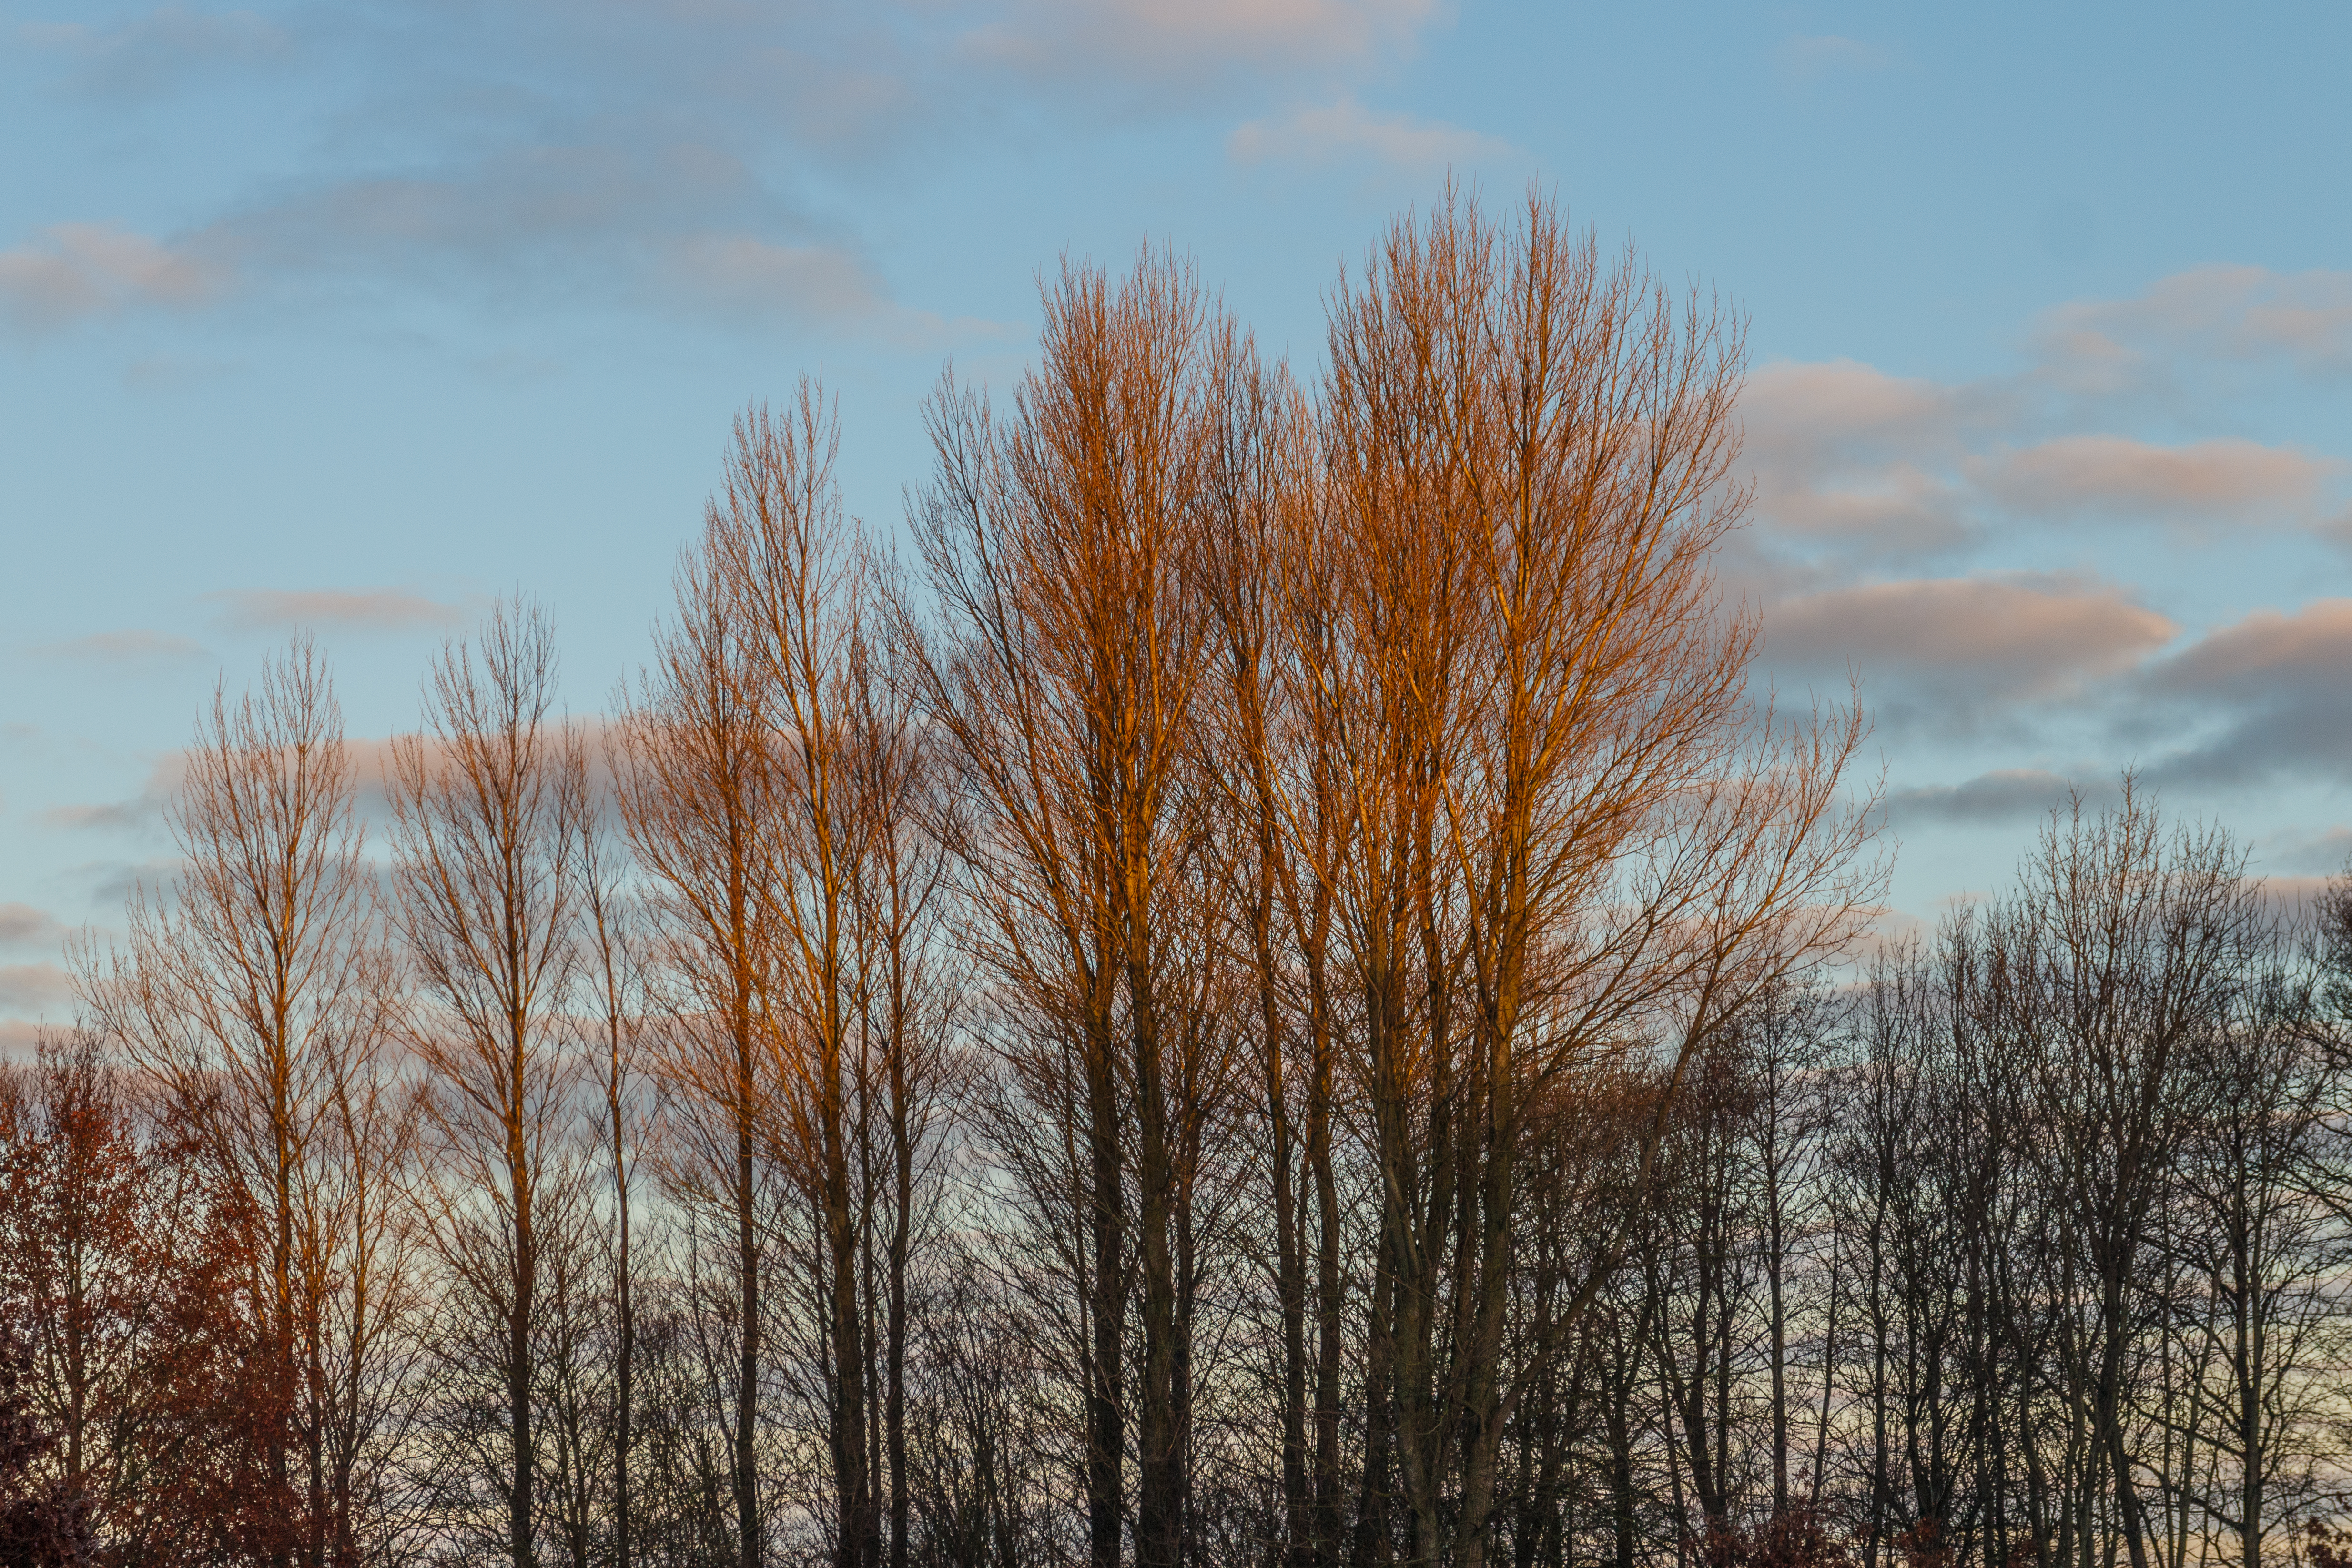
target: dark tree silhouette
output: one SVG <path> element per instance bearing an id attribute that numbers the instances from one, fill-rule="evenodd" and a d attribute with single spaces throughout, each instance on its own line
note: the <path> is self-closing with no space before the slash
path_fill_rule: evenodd
<path id="1" fill-rule="evenodd" d="M 32 1360 L 14 1323 L 0 1322 L 0 1568 L 42 1568 L 89 1562 L 93 1545 L 88 1499 L 61 1481 L 37 1479 L 35 1467 L 54 1445 L 56 1439 L 35 1421 L 23 1384 Z"/>

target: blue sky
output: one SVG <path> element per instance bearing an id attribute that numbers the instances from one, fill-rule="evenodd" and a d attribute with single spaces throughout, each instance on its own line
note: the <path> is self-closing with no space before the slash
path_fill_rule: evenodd
<path id="1" fill-rule="evenodd" d="M 888 528 L 924 461 L 917 409 L 943 365 L 1001 382 L 1029 351 L 1037 273 L 1065 252 L 1123 263 L 1148 236 L 1186 249 L 1266 341 L 1313 366 L 1325 290 L 1389 219 L 1455 173 L 1503 201 L 1538 180 L 1610 246 L 1632 240 L 1664 276 L 1720 290 L 1748 313 L 1754 367 L 1746 409 L 1759 507 L 1726 568 L 1767 618 L 1769 674 L 1790 692 L 1863 676 L 1901 850 L 1889 930 L 2001 882 L 2054 793 L 2139 766 L 2172 808 L 2229 821 L 2276 878 L 2326 875 L 2352 851 L 2352 204 L 2345 200 L 2352 7 L 1437 5 L 1433 0 L 877 0 L 862 6 L 700 0 L 499 0 L 164 6 L 0 2 L 0 1038 L 69 1010 L 59 946 L 71 926 L 118 925 L 123 888 L 169 855 L 158 812 L 178 747 L 217 678 L 241 686 L 298 623 L 314 627 L 336 664 L 352 733 L 373 739 L 414 722 L 417 677 L 438 639 L 519 586 L 559 617 L 572 706 L 590 713 L 641 654 L 739 406 L 820 370 L 841 400 L 851 507 Z"/>

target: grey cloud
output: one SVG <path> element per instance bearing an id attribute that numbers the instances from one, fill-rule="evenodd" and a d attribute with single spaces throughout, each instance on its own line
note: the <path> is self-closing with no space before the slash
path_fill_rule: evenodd
<path id="1" fill-rule="evenodd" d="M 1773 664 L 1817 673 L 1852 666 L 1873 691 L 1890 686 L 1901 699 L 1970 720 L 1992 703 L 2069 696 L 2092 679 L 2128 668 L 2174 635 L 2173 622 L 2113 586 L 2068 576 L 2004 574 L 1890 581 L 1827 590 L 1788 599 L 1766 611 L 1766 655 Z"/>
<path id="2" fill-rule="evenodd" d="M 14 946 L 53 946 L 63 939 L 63 925 L 47 912 L 22 903 L 0 903 L 0 944 Z"/>
<path id="3" fill-rule="evenodd" d="M 740 324 L 783 320 L 798 326 L 937 334 L 956 326 L 903 309 L 856 246 L 831 235 L 763 184 L 733 152 L 692 141 L 646 149 L 553 144 L 505 148 L 477 162 L 419 172 L 358 178 L 318 187 L 226 219 L 205 236 L 206 246 L 235 258 L 244 275 L 329 294 L 360 286 L 398 285 L 498 300 L 578 298 L 616 301 Z"/>
<path id="4" fill-rule="evenodd" d="M 47 962 L 0 966 L 0 1009 L 19 1014 L 53 1012 L 69 1007 L 73 994 L 71 977 L 59 966 Z"/>
<path id="5" fill-rule="evenodd" d="M 205 12 L 171 5 L 111 26 L 96 27 L 81 24 L 31 24 L 19 30 L 26 42 L 58 52 L 73 60 L 76 80 L 85 89 L 110 95 L 147 96 L 185 82 L 197 71 L 225 64 L 253 64 L 278 59 L 291 53 L 294 40 L 289 31 L 249 10 Z"/>
<path id="6" fill-rule="evenodd" d="M 42 814 L 45 824 L 67 829 L 131 831 L 147 826 L 157 821 L 162 804 L 141 797 L 119 801 L 77 804 L 52 808 Z"/>
<path id="7" fill-rule="evenodd" d="M 2252 711 L 2222 721 L 2203 741 L 2162 758 L 2147 771 L 2149 781 L 2155 785 L 2248 786 L 2286 777 L 2339 779 L 2352 775 L 2352 697 L 2319 693 L 2287 693 Z"/>
<path id="8" fill-rule="evenodd" d="M 818 246 L 777 245 L 748 235 L 702 234 L 681 237 L 666 246 L 661 270 L 672 298 L 723 313 L 784 316 L 814 320 L 872 319 L 886 314 L 889 308 L 877 279 L 857 259 L 841 249 Z"/>
<path id="9" fill-rule="evenodd" d="M 451 625 L 479 613 L 478 603 L 450 604 L 397 588 L 284 591 L 275 590 L 225 591 L 205 596 L 220 606 L 221 623 L 236 631 L 285 630 L 305 627 L 333 626 L 367 630 L 394 630 Z"/>
<path id="10" fill-rule="evenodd" d="M 181 782 L 184 765 L 183 754 L 175 751 L 165 754 L 152 768 L 139 793 L 128 799 L 114 801 L 80 803 L 54 808 L 43 813 L 43 821 L 49 825 L 67 829 L 133 831 L 149 829 L 160 823 L 164 809 Z"/>
<path id="11" fill-rule="evenodd" d="M 992 323 L 944 319 L 894 298 L 849 224 L 824 220 L 806 190 L 880 159 L 923 159 L 1040 113 L 1055 121 L 1196 110 L 1244 80 L 1275 102 L 1325 101 L 1404 50 L 1447 13 L 1441 0 L 1214 0 L 1172 7 L 1148 0 L 980 0 L 948 5 L 897 0 L 871 8 L 527 0 L 512 7 L 430 8 L 428 23 L 392 9 L 299 14 L 283 26 L 251 13 L 162 9 L 123 27 L 48 26 L 39 36 L 53 50 L 129 80 L 147 60 L 286 57 L 336 87 L 340 109 L 311 164 L 188 230 L 163 235 L 68 224 L 0 246 L 0 315 L 30 330 L 127 311 L 264 298 L 272 308 L 372 306 L 389 289 L 542 308 L 576 298 L 737 327 L 776 325 L 877 335 L 933 348 L 1004 330 Z"/>
<path id="12" fill-rule="evenodd" d="M 1318 167 L 1347 161 L 1367 160 L 1396 170 L 1429 173 L 1495 160 L 1524 161 L 1525 153 L 1506 141 L 1455 124 L 1403 114 L 1380 114 L 1366 109 L 1349 95 L 1329 104 L 1302 107 L 1286 115 L 1249 121 L 1236 129 L 1227 139 L 1228 152 L 1240 163 L 1277 161 Z"/>
<path id="13" fill-rule="evenodd" d="M 2150 782 L 2238 786 L 2284 776 L 2341 779 L 2352 768 L 2352 599 L 2316 601 L 2290 614 L 2265 609 L 2212 632 L 2143 673 L 2139 688 L 2178 728 L 2204 731 L 2198 739 L 2164 758 L 2149 770 Z"/>
<path id="14" fill-rule="evenodd" d="M 206 657 L 207 650 L 191 639 L 156 632 L 134 629 L 96 633 L 44 646 L 38 651 L 50 656 L 112 663 L 131 663 L 156 660 L 176 660 Z"/>
<path id="15" fill-rule="evenodd" d="M 25 1062 L 32 1060 L 48 1026 L 20 1019 L 0 1018 L 0 1061 Z"/>
<path id="16" fill-rule="evenodd" d="M 124 905 L 142 887 L 157 888 L 180 873 L 182 862 L 167 858 L 138 862 L 89 862 L 74 868 L 75 873 L 86 879 L 87 894 L 94 906 L 114 909 Z"/>
<path id="17" fill-rule="evenodd" d="M 1992 770 L 1955 785 L 1912 788 L 1890 793 L 1885 803 L 1890 818 L 1898 824 L 1916 820 L 1970 825 L 2001 823 L 2042 816 L 2064 802 L 2081 787 L 2064 776 L 2040 768 Z M 2084 791 L 2086 799 L 2098 792 Z"/>
<path id="18" fill-rule="evenodd" d="M 2282 875 L 2305 878 L 2332 878 L 2342 873 L 2352 861 L 2352 827 L 2336 825 L 2315 833 L 2291 831 L 2257 845 L 2259 862 Z"/>

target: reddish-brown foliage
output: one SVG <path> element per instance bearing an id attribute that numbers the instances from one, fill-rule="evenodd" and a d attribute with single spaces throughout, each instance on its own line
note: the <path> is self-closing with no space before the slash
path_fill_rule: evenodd
<path id="1" fill-rule="evenodd" d="M 1752 1531 L 1727 1525 L 1714 1526 L 1698 1544 L 1696 1555 L 1703 1568 L 1849 1568 L 1852 1559 L 1844 1542 L 1830 1533 L 1818 1511 L 1795 1505 Z M 1928 1563 L 1910 1558 L 1910 1568 L 1932 1568 Z"/>
<path id="2" fill-rule="evenodd" d="M 271 1481 L 264 1456 L 289 1422 L 290 1389 L 253 1328 L 254 1215 L 208 1175 L 199 1145 L 168 1126 L 146 1126 L 88 1039 L 47 1041 L 37 1064 L 0 1081 L 0 1286 L 25 1328 L 6 1347 L 5 1397 L 36 1443 L 12 1427 L 0 1456 L 0 1485 L 26 1508 L 37 1494 L 56 1528 L 67 1498 L 81 1541 L 100 1560 L 159 1564 L 258 1559 L 286 1546 L 299 1517 L 289 1488 Z M 10 1546 L 4 1563 L 41 1561 L 59 1538 L 35 1533 Z"/>

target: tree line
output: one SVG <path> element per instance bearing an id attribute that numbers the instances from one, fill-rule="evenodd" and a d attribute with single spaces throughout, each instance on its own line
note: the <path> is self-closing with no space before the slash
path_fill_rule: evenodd
<path id="1" fill-rule="evenodd" d="M 1858 703 L 1788 708 L 1749 682 L 1760 626 L 1717 582 L 1720 545 L 1739 524 L 1738 318 L 1572 235 L 1541 198 L 1501 221 L 1453 196 L 1391 231 L 1333 290 L 1323 368 L 1296 379 L 1171 256 L 1062 271 L 1045 288 L 1038 359 L 1002 404 L 948 374 L 925 409 L 934 463 L 909 502 L 910 567 L 842 507 L 834 408 L 818 386 L 743 416 L 648 662 L 592 724 L 565 716 L 547 616 L 518 598 L 434 662 L 418 728 L 377 749 L 347 741 L 324 661 L 301 640 L 200 724 L 170 815 L 177 869 L 131 900 L 125 939 L 75 950 L 80 1020 L 0 1076 L 0 1553 L 10 1563 L 719 1568 L 848 1565 L 1864 1563 L 1871 1568 L 2160 1568 L 2294 1553 L 2337 1568 L 2351 1185 L 2344 1170 L 2352 901 L 2277 912 L 2223 831 L 2167 826 L 2142 792 L 2053 816 L 2008 892 L 1911 945 L 1861 948 L 1886 872 Z"/>

